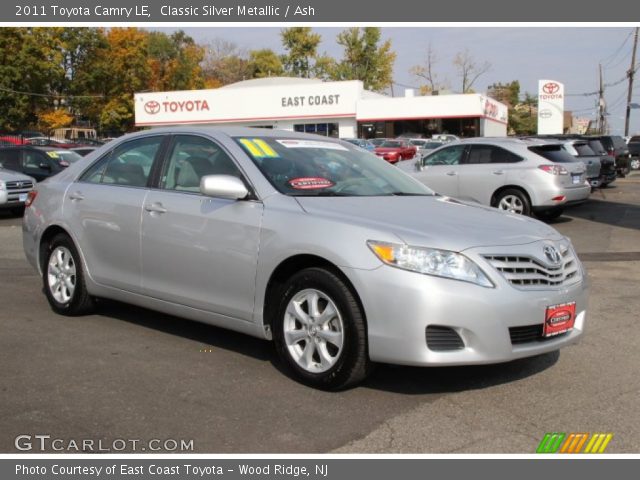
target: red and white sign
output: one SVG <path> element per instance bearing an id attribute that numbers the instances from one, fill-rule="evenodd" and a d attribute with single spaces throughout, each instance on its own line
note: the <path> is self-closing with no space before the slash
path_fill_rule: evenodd
<path id="1" fill-rule="evenodd" d="M 538 134 L 562 134 L 564 127 L 564 85 L 558 81 L 550 80 L 539 80 L 538 97 Z"/>

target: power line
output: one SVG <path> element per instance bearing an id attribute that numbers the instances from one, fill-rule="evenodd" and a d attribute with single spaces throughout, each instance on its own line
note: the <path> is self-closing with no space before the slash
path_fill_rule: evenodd
<path id="1" fill-rule="evenodd" d="M 631 30 L 622 43 L 614 53 L 600 60 L 599 63 L 603 64 L 603 68 L 606 68 L 615 58 L 618 54 L 624 47 L 629 39 L 632 35 L 634 31 L 632 30 Z"/>
<path id="2" fill-rule="evenodd" d="M 54 98 L 81 99 L 79 98 L 104 98 L 104 95 L 75 95 L 53 94 L 46 94 L 31 92 L 19 91 L 7 88 L 0 87 L 0 91 L 16 94 L 39 97 Z"/>

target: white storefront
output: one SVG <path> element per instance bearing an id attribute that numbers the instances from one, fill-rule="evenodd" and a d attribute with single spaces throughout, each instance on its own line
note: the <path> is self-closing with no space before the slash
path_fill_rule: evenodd
<path id="1" fill-rule="evenodd" d="M 480 94 L 391 97 L 365 90 L 361 81 L 324 82 L 320 80 L 278 77 L 244 81 L 217 89 L 135 93 L 135 122 L 137 126 L 152 126 L 194 124 L 220 124 L 274 128 L 292 131 L 302 131 L 341 138 L 362 137 L 391 137 L 403 134 L 427 135 L 431 133 L 450 133 L 468 136 L 505 136 L 507 129 L 507 106 Z"/>

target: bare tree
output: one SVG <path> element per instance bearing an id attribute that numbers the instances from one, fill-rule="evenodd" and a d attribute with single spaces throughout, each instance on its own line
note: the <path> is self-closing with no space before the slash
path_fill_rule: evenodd
<path id="1" fill-rule="evenodd" d="M 479 77 L 490 70 L 492 66 L 488 61 L 486 61 L 479 63 L 472 55 L 468 48 L 461 52 L 458 52 L 454 58 L 453 63 L 462 81 L 462 93 L 469 93 L 473 85 Z"/>
<path id="2" fill-rule="evenodd" d="M 428 93 L 445 88 L 448 88 L 447 84 L 448 82 L 440 80 L 435 70 L 435 66 L 438 62 L 437 56 L 433 49 L 432 44 L 429 42 L 423 64 L 413 66 L 409 72 L 427 83 L 421 87 L 421 93 Z"/>
<path id="3" fill-rule="evenodd" d="M 215 38 L 204 46 L 205 50 L 205 56 L 202 67 L 205 78 L 210 82 L 215 81 L 222 85 L 233 83 L 249 78 L 250 74 L 248 66 L 248 55 L 246 51 L 238 47 L 235 43 L 219 38 Z"/>

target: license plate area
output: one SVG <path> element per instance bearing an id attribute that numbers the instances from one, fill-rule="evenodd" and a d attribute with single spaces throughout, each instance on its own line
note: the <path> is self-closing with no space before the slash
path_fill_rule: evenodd
<path id="1" fill-rule="evenodd" d="M 25 202 L 27 199 L 27 194 L 25 193 L 23 194 L 19 194 L 18 199 L 19 202 Z"/>
<path id="2" fill-rule="evenodd" d="M 579 184 L 581 176 L 579 175 L 572 175 L 572 183 L 575 184 Z"/>
<path id="3" fill-rule="evenodd" d="M 576 313 L 576 302 L 570 302 L 546 307 L 545 320 L 543 330 L 543 337 L 552 337 L 573 329 L 575 323 Z"/>

